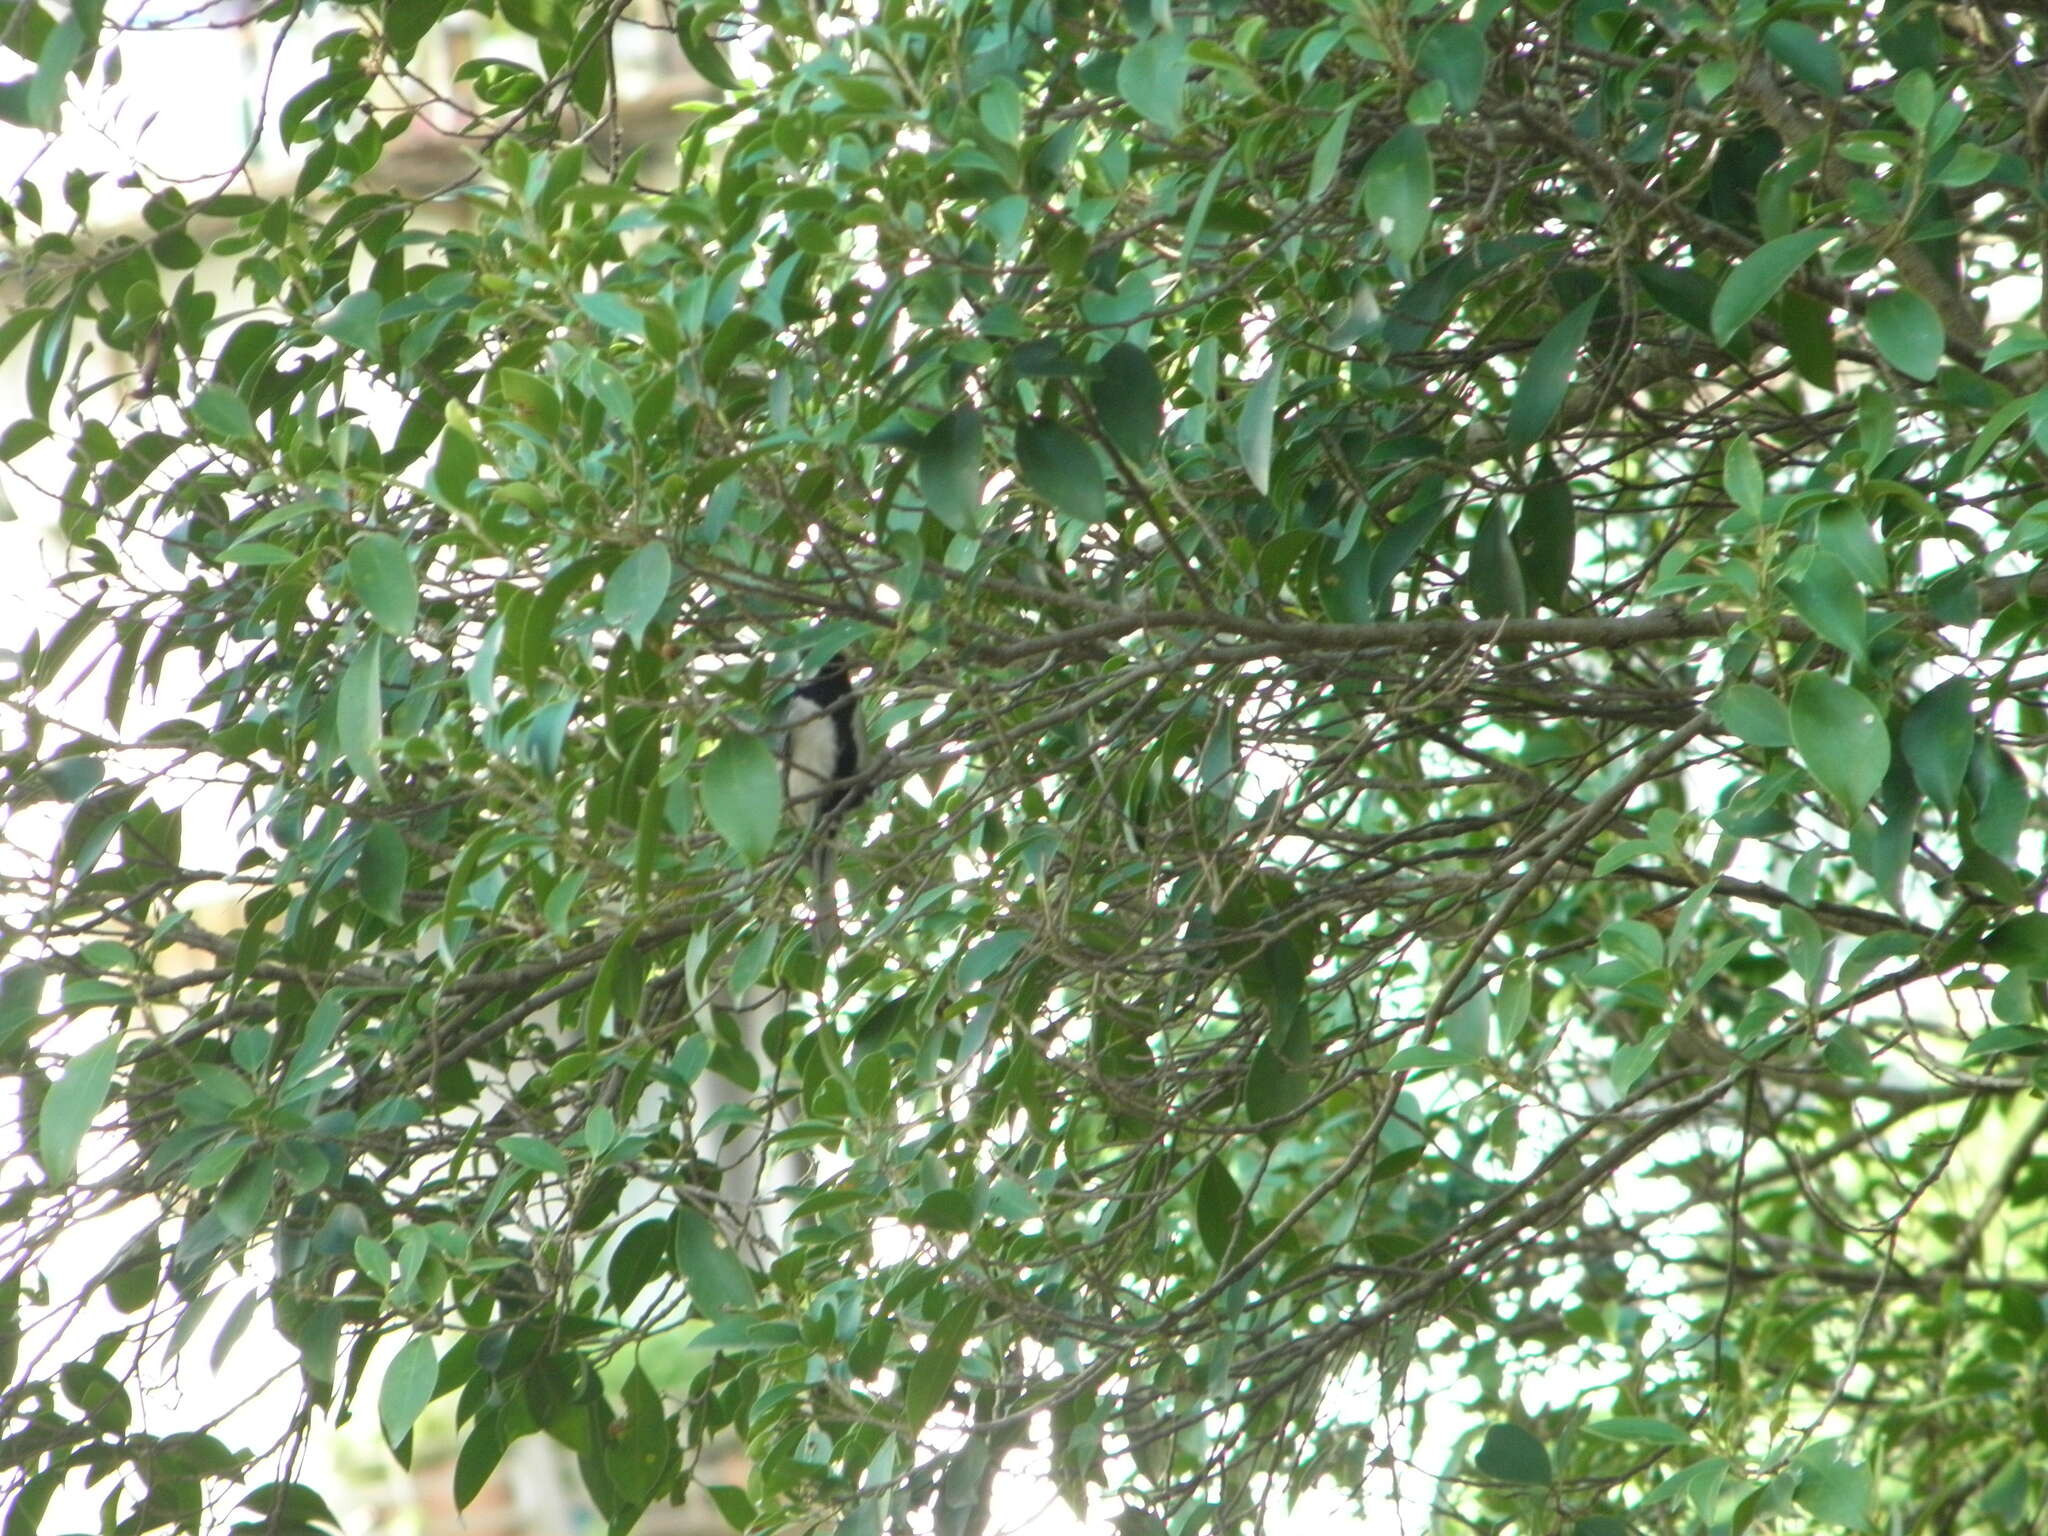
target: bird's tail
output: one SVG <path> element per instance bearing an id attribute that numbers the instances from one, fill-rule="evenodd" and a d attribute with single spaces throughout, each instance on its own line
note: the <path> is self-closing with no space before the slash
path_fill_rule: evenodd
<path id="1" fill-rule="evenodd" d="M 839 915 L 836 884 L 836 853 L 830 837 L 818 836 L 812 855 L 813 892 L 812 899 L 814 914 L 812 929 L 815 947 L 822 961 L 829 964 L 837 949 L 839 937 Z"/>

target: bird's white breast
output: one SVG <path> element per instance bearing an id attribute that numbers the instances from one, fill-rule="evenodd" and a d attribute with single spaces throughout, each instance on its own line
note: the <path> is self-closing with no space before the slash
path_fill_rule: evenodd
<path id="1" fill-rule="evenodd" d="M 824 802 L 820 792 L 834 779 L 837 759 L 837 728 L 829 713 L 811 701 L 800 697 L 792 701 L 786 717 L 784 788 L 787 799 L 796 803 L 797 813 L 807 820 L 815 819 Z"/>

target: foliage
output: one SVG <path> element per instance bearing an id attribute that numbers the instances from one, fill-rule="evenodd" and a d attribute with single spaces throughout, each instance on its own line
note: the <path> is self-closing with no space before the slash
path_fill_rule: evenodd
<path id="1" fill-rule="evenodd" d="M 615 1530 L 684 1484 L 711 1436 L 744 1435 L 753 1473 L 722 1507 L 761 1530 L 980 1530 L 996 1464 L 1035 1446 L 1061 1490 L 1138 1530 L 1248 1531 L 1300 1490 L 1431 1499 L 1447 1528 L 1539 1532 L 2026 1529 L 2048 1486 L 2044 1345 L 2041 757 L 2048 419 L 2032 264 L 2043 244 L 2042 15 L 1992 7 L 1543 3 L 707 4 L 672 14 L 678 48 L 722 94 L 681 118 L 673 175 L 605 126 L 624 5 L 500 0 L 502 52 L 458 72 L 476 173 L 435 199 L 378 180 L 387 145 L 426 130 L 401 79 L 450 6 L 389 0 L 322 14 L 321 73 L 274 115 L 301 168 L 288 191 L 150 189 L 145 232 L 88 238 L 89 178 L 60 212 L 20 187 L 11 214 L 28 302 L 0 330 L 27 368 L 28 410 L 0 451 L 61 438 L 72 616 L 15 658 L 4 779 L 21 828 L 60 806 L 61 835 L 9 888 L 0 1054 L 25 1106 L 2 1264 L 21 1343 L 1 1436 L 25 1533 L 60 1482 L 97 1486 L 113 1532 L 192 1527 L 257 1464 L 220 1436 L 152 1436 L 133 1415 L 145 1355 L 236 1334 L 266 1304 L 315 1409 L 373 1416 L 400 1451 L 430 1400 L 455 1396 L 465 1496 L 521 1435 L 564 1442 Z M 781 823 L 773 715 L 792 678 L 852 646 L 881 760 L 840 854 L 839 951 L 814 941 L 802 840 Z M 100 8 L 16 5 L 3 40 L 32 66 L 0 114 L 46 129 L 102 44 Z M 52 1263 L 67 1230 L 96 1219 L 140 1233 L 78 1293 Z M 635 1350 L 690 1326 L 700 1370 L 655 1381 Z M 255 1499 L 266 1530 L 319 1524 L 317 1500 L 288 1484 Z M 185 893 L 226 879 L 241 916 L 209 928 Z M 786 1003 L 764 1030 L 727 1001 Z"/>

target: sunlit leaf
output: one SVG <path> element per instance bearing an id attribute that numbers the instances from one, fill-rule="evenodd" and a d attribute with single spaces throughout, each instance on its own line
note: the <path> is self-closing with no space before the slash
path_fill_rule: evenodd
<path id="1" fill-rule="evenodd" d="M 438 1363 L 431 1341 L 415 1334 L 402 1345 L 385 1370 L 378 1396 L 379 1424 L 387 1444 L 395 1448 L 406 1440 L 419 1416 L 432 1399 L 438 1370 Z"/>
<path id="2" fill-rule="evenodd" d="M 36 1155 L 47 1177 L 56 1182 L 70 1179 L 75 1171 L 81 1144 L 95 1117 L 104 1106 L 120 1050 L 119 1037 L 108 1037 L 92 1044 L 72 1058 L 46 1094 L 37 1118 Z"/>

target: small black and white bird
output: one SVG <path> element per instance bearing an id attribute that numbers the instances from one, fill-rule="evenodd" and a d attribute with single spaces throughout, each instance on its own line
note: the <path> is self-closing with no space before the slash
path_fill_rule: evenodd
<path id="1" fill-rule="evenodd" d="M 847 660 L 842 652 L 827 660 L 812 677 L 795 688 L 783 716 L 783 796 L 808 832 L 814 881 L 814 933 L 819 950 L 828 956 L 836 947 L 838 938 L 835 838 L 845 814 L 867 797 L 869 786 L 862 777 L 866 764 L 865 739 Z"/>
<path id="2" fill-rule="evenodd" d="M 850 680 L 848 664 L 843 652 L 827 660 L 813 677 L 796 687 L 785 713 L 784 792 L 805 825 L 829 835 L 843 815 L 866 797 L 867 786 L 859 780 L 866 760 L 857 699 Z"/>

